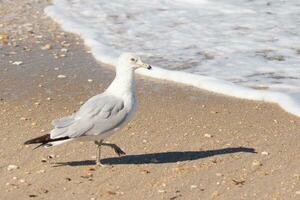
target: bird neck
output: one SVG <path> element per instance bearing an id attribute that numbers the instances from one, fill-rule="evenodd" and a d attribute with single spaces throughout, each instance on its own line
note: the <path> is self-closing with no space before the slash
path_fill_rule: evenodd
<path id="1" fill-rule="evenodd" d="M 117 66 L 116 69 L 116 74 L 115 78 L 108 88 L 107 87 L 107 91 L 112 93 L 115 95 L 122 97 L 129 94 L 132 95 L 134 95 L 135 91 L 135 85 L 134 74 L 134 70 L 130 68 L 121 67 Z"/>

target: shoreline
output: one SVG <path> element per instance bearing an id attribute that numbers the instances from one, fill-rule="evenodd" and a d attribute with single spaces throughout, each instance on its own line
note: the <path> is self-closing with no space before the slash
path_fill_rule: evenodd
<path id="1" fill-rule="evenodd" d="M 71 113 L 79 108 L 80 104 L 92 96 L 103 91 L 114 77 L 114 71 L 97 63 L 76 35 L 62 32 L 56 24 L 40 12 L 47 3 L 17 0 L 14 4 L 29 3 L 33 6 L 26 12 L 22 6 L 5 10 L 15 10 L 15 15 L 21 19 L 15 19 L 14 24 L 6 25 L 4 30 L 12 29 L 27 20 L 32 13 L 36 13 L 36 18 L 31 21 L 31 30 L 24 29 L 24 33 L 9 31 L 11 46 L 4 44 L 0 50 L 0 108 L 1 135 L 0 170 L 0 197 L 4 199 L 59 199 L 63 191 L 65 199 L 224 199 L 297 199 L 300 188 L 300 158 L 297 152 L 300 148 L 299 142 L 300 119 L 287 113 L 274 104 L 233 98 L 167 81 L 147 79 L 137 75 L 137 97 L 139 105 L 132 121 L 119 133 L 114 134 L 109 140 L 123 148 L 128 155 L 117 158 L 110 149 L 103 149 L 103 162 L 112 165 L 106 168 L 94 168 L 96 149 L 95 144 L 88 142 L 75 142 L 47 149 L 41 148 L 33 151 L 34 146 L 24 146 L 23 142 L 27 139 L 44 134 L 51 129 L 51 120 Z M 16 165 L 18 169 L 8 170 L 8 165 Z M 48 44 L 52 45 L 50 49 L 41 50 Z M 19 65 L 13 63 L 17 61 L 23 63 Z"/>
<path id="2" fill-rule="evenodd" d="M 178 70 L 167 69 L 152 65 L 153 67 L 151 71 L 140 69 L 136 70 L 136 73 L 149 77 L 171 81 L 190 86 L 229 96 L 248 100 L 263 101 L 269 103 L 274 103 L 278 105 L 287 112 L 299 117 L 300 117 L 300 106 L 297 101 L 297 98 L 290 93 L 288 87 L 284 90 L 272 90 L 272 84 L 270 85 L 270 89 L 259 90 L 249 86 L 249 87 L 229 81 L 225 77 L 220 79 L 215 77 L 215 75 L 209 76 Z M 116 65 L 116 59 L 120 53 L 117 49 L 109 48 L 110 44 L 106 44 L 106 40 L 101 40 L 101 35 L 96 41 L 92 35 L 101 34 L 105 35 L 105 30 L 101 29 L 106 23 L 110 23 L 108 17 L 107 21 L 102 21 L 101 18 L 96 19 L 104 23 L 96 28 L 102 30 L 102 32 L 93 31 L 95 27 L 91 29 L 84 24 L 89 24 L 88 16 L 85 20 L 84 16 L 89 14 L 85 13 L 81 13 L 80 9 L 76 10 L 76 6 L 73 7 L 71 2 L 69 5 L 67 1 L 53 1 L 54 6 L 50 6 L 45 9 L 45 14 L 59 24 L 63 30 L 80 35 L 85 42 L 86 46 L 90 48 L 93 55 L 96 60 L 112 65 Z M 256 69 L 253 75 L 258 74 L 261 69 Z M 281 83 L 275 78 L 273 82 Z M 248 62 L 242 62 L 246 67 Z M 103 12 L 106 16 L 109 13 L 105 13 L 106 8 Z M 223 60 L 224 64 L 228 62 L 227 60 Z M 223 68 L 222 71 L 231 70 Z M 90 18 L 94 18 L 96 16 L 91 15 Z M 91 30 L 88 33 L 85 29 Z M 86 7 L 90 6 L 87 2 Z M 206 68 L 205 63 L 202 67 Z M 81 24 L 77 22 L 81 20 Z M 114 35 L 112 31 L 110 35 Z M 269 66 L 265 62 L 264 65 Z M 256 75 L 257 79 L 260 75 Z M 278 84 L 277 88 L 281 88 Z M 74 11 L 75 12 L 69 11 L 69 9 Z M 226 76 L 231 76 L 231 73 Z M 237 78 L 237 83 L 240 78 Z M 131 38 L 133 43 L 135 41 Z M 251 66 L 253 68 L 257 65 Z M 228 57 L 229 61 L 231 56 Z M 239 65 L 239 62 L 235 64 Z M 213 66 L 214 68 L 218 66 Z"/>

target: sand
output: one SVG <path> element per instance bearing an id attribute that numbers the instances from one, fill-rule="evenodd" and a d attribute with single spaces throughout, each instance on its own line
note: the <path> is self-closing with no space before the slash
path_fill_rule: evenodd
<path id="1" fill-rule="evenodd" d="M 71 113 L 77 110 L 83 102 L 92 96 L 103 91 L 114 77 L 113 68 L 96 62 L 78 36 L 63 32 L 59 26 L 43 15 L 42 9 L 51 2 L 29 0 L 1 1 L 0 14 L 0 33 L 9 37 L 8 41 L 0 40 L 0 146 L 0 199 L 164 199 L 232 199 L 300 199 L 300 134 L 300 119 L 285 112 L 276 105 L 232 98 L 169 82 L 156 80 L 137 76 L 137 95 L 139 104 L 134 119 L 121 131 L 112 136 L 109 141 L 117 144 L 125 150 L 128 155 L 118 158 L 111 149 L 104 148 L 102 161 L 109 166 L 103 168 L 95 166 L 96 146 L 91 142 L 82 143 L 76 142 L 48 149 L 42 148 L 33 150 L 34 146 L 24 146 L 23 141 L 47 133 L 51 128 L 51 120 Z"/>

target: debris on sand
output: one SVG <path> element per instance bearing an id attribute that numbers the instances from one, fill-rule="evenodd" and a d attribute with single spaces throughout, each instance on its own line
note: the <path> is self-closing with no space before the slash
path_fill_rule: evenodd
<path id="1" fill-rule="evenodd" d="M 61 51 L 62 52 L 66 53 L 67 51 L 68 53 L 68 49 L 66 48 L 62 48 Z"/>
<path id="2" fill-rule="evenodd" d="M 220 196 L 220 193 L 216 191 L 214 191 L 211 195 L 212 198 L 216 198 L 216 197 Z"/>
<path id="3" fill-rule="evenodd" d="M 89 179 L 93 177 L 93 174 L 89 172 L 81 176 L 81 178 Z"/>
<path id="4" fill-rule="evenodd" d="M 23 62 L 21 61 L 15 61 L 11 64 L 19 66 L 23 64 Z"/>
<path id="5" fill-rule="evenodd" d="M 106 191 L 105 194 L 108 195 L 116 195 L 118 193 L 111 191 Z"/>
<path id="6" fill-rule="evenodd" d="M 10 171 L 14 170 L 19 169 L 19 167 L 15 165 L 11 165 L 13 164 L 9 165 L 8 164 L 7 170 Z"/>
<path id="7" fill-rule="evenodd" d="M 8 44 L 9 38 L 8 34 L 6 33 L 0 33 L 0 43 L 4 44 Z"/>
<path id="8" fill-rule="evenodd" d="M 213 136 L 210 134 L 206 134 L 208 133 L 204 134 L 204 137 L 208 138 L 212 138 Z"/>
<path id="9" fill-rule="evenodd" d="M 87 169 L 89 170 L 87 171 L 96 171 L 95 167 L 91 167 Z"/>
<path id="10" fill-rule="evenodd" d="M 240 180 L 232 179 L 233 183 L 236 185 L 244 185 L 245 181 L 246 180 Z"/>
<path id="11" fill-rule="evenodd" d="M 25 179 L 20 179 L 19 182 L 21 183 L 25 183 Z"/>
<path id="12" fill-rule="evenodd" d="M 70 43 L 65 42 L 67 41 L 62 41 L 60 44 L 64 47 L 69 47 L 70 45 Z"/>
<path id="13" fill-rule="evenodd" d="M 72 179 L 68 177 L 64 179 L 69 182 L 69 181 L 73 180 Z"/>
<path id="14" fill-rule="evenodd" d="M 221 173 L 216 173 L 216 176 L 220 177 L 224 175 Z"/>
<path id="15" fill-rule="evenodd" d="M 56 77 L 62 79 L 63 79 L 67 77 L 68 76 L 64 75 L 61 74 Z"/>
<path id="16" fill-rule="evenodd" d="M 198 187 L 197 185 L 190 185 L 190 188 L 193 189 L 194 189 Z"/>
<path id="17" fill-rule="evenodd" d="M 151 172 L 148 170 L 144 169 L 140 172 L 142 172 L 142 174 L 149 174 Z"/>
<path id="18" fill-rule="evenodd" d="M 255 159 L 252 163 L 252 166 L 262 166 L 263 165 L 260 161 L 256 160 Z"/>
<path id="19" fill-rule="evenodd" d="M 261 155 L 266 155 L 266 156 L 270 154 L 268 153 L 270 152 L 265 151 L 261 152 Z"/>
<path id="20" fill-rule="evenodd" d="M 47 44 L 43 46 L 40 48 L 43 50 L 48 50 L 52 49 L 52 48 L 51 44 Z"/>
<path id="21" fill-rule="evenodd" d="M 23 121 L 28 121 L 29 119 L 25 117 L 21 117 L 20 120 Z"/>

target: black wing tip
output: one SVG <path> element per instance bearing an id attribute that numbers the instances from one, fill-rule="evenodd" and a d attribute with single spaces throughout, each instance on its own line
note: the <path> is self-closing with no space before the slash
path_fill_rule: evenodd
<path id="1" fill-rule="evenodd" d="M 67 136 L 65 137 L 58 138 L 52 139 L 50 138 L 50 134 L 47 134 L 36 138 L 34 138 L 24 142 L 24 145 L 35 144 L 41 144 L 39 145 L 38 146 L 33 149 L 35 149 L 42 146 L 49 147 L 53 146 L 54 145 L 48 143 L 51 142 L 66 140 L 71 138 Z"/>
<path id="2" fill-rule="evenodd" d="M 34 150 L 45 145 L 46 144 L 41 143 L 43 144 L 40 144 L 37 146 L 32 149 Z"/>
<path id="3" fill-rule="evenodd" d="M 44 144 L 50 141 L 51 140 L 50 138 L 50 134 L 48 134 L 35 138 L 29 140 L 24 142 L 24 145 L 33 144 L 41 143 Z"/>
<path id="4" fill-rule="evenodd" d="M 27 141 L 22 144 L 26 145 L 33 144 L 29 141 Z"/>
<path id="5" fill-rule="evenodd" d="M 36 143 L 34 139 L 31 139 L 26 141 L 22 144 L 26 145 L 38 143 L 37 141 Z"/>

